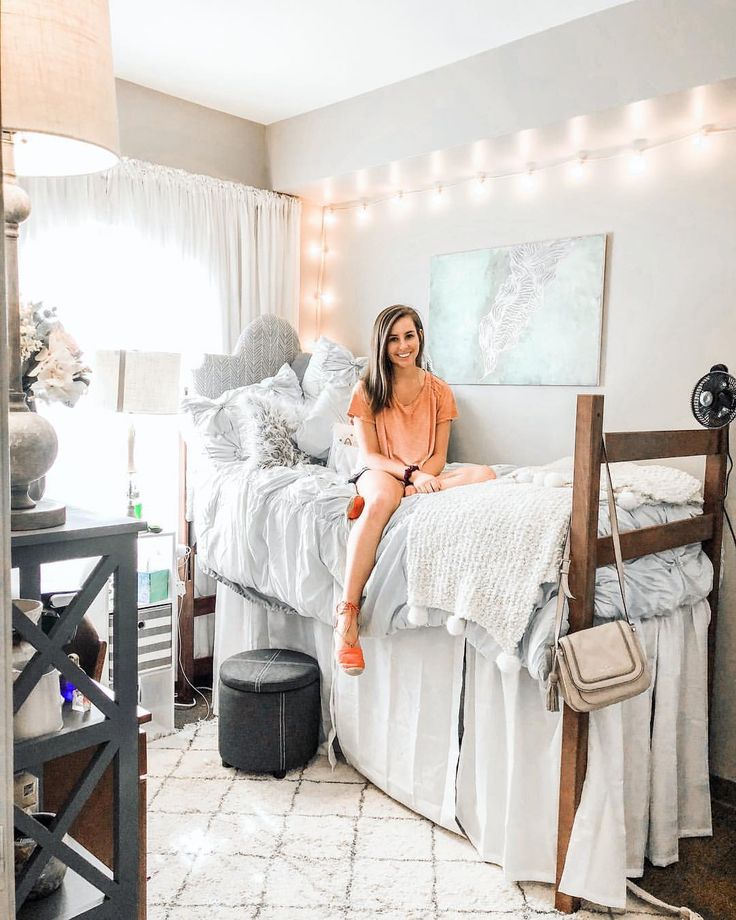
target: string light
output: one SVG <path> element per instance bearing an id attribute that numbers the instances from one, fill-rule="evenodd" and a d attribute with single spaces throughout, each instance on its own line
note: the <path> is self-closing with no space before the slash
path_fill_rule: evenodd
<path id="1" fill-rule="evenodd" d="M 323 252 L 323 246 L 322 248 L 318 242 L 312 242 L 309 247 L 308 251 L 311 258 L 315 260 L 321 256 Z"/>
<path id="2" fill-rule="evenodd" d="M 587 154 L 581 151 L 571 168 L 571 172 L 574 178 L 579 181 L 583 179 L 585 175 L 585 169 L 587 161 Z"/>
<path id="3" fill-rule="evenodd" d="M 479 173 L 473 185 L 473 190 L 476 196 L 483 197 L 488 193 L 489 186 L 486 175 L 485 173 Z"/>
<path id="4" fill-rule="evenodd" d="M 696 134 L 692 136 L 692 143 L 696 148 L 701 149 L 707 146 L 710 132 L 711 133 L 712 125 L 704 125 Z"/>
<path id="5" fill-rule="evenodd" d="M 399 190 L 393 199 L 393 204 L 397 214 L 403 214 L 406 210 L 406 199 L 405 194 L 403 190 Z"/>
<path id="6" fill-rule="evenodd" d="M 646 170 L 647 164 L 645 154 L 644 141 L 637 141 L 636 144 L 637 145 L 631 156 L 629 163 L 629 168 L 632 173 L 636 175 L 641 174 Z"/>
<path id="7" fill-rule="evenodd" d="M 580 181 L 584 178 L 592 161 L 629 157 L 629 167 L 633 173 L 643 173 L 647 170 L 648 151 L 688 140 L 699 149 L 707 145 L 715 134 L 736 132 L 736 125 L 718 126 L 705 124 L 696 131 L 656 141 L 637 140 L 627 145 L 616 148 L 582 151 L 568 157 L 563 157 L 544 163 L 528 163 L 524 169 L 493 173 L 483 172 L 449 181 L 437 182 L 410 189 L 399 189 L 392 195 L 346 202 L 326 206 L 323 210 L 325 224 L 333 222 L 336 210 L 358 210 L 358 220 L 368 219 L 368 208 L 389 200 L 399 214 L 406 209 L 407 196 L 430 191 L 434 193 L 432 197 L 435 204 L 447 199 L 447 188 L 465 184 L 471 193 L 481 198 L 491 190 L 491 181 L 517 179 L 526 191 L 530 192 L 536 187 L 539 172 L 566 166 L 572 177 Z"/>
<path id="8" fill-rule="evenodd" d="M 322 291 L 320 295 L 320 300 L 323 305 L 330 305 L 334 299 L 332 293 L 328 291 Z"/>

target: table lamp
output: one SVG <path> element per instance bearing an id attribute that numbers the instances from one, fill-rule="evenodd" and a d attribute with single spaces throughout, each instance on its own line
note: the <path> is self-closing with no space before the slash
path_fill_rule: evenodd
<path id="1" fill-rule="evenodd" d="M 47 500 L 36 502 L 28 495 L 28 484 L 45 475 L 54 462 L 59 444 L 49 421 L 28 409 L 22 392 L 17 244 L 19 224 L 30 214 L 29 196 L 16 182 L 16 176 L 71 176 L 112 168 L 118 161 L 118 130 L 108 5 L 107 0 L 2 0 L 0 7 L 0 35 L 2 62 L 1 101 L 9 359 L 9 439 L 11 482 L 11 530 L 27 530 L 61 525 L 65 520 L 65 505 Z"/>
<path id="2" fill-rule="evenodd" d="M 115 411 L 136 414 L 168 415 L 178 413 L 181 395 L 180 384 L 181 356 L 176 353 L 132 351 L 98 351 L 96 355 L 95 370 L 90 394 L 98 405 Z M 141 504 L 136 481 L 135 446 L 135 426 L 131 418 L 128 434 L 128 516 L 141 518 Z"/>

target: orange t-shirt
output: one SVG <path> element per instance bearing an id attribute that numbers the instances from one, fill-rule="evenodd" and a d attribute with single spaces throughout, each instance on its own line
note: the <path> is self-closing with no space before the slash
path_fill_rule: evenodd
<path id="1" fill-rule="evenodd" d="M 355 386 L 347 414 L 351 418 L 358 418 L 375 426 L 380 452 L 389 459 L 396 460 L 408 467 L 415 464 L 421 466 L 433 454 L 435 447 L 436 427 L 438 423 L 457 418 L 458 414 L 453 393 L 448 384 L 426 371 L 425 380 L 418 394 L 410 404 L 404 405 L 394 400 L 374 417 L 366 396 L 362 381 Z"/>

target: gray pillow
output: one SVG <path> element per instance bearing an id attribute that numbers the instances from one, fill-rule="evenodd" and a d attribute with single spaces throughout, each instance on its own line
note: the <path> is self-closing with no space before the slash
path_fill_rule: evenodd
<path id="1" fill-rule="evenodd" d="M 303 418 L 304 410 L 301 404 L 262 394 L 254 394 L 248 397 L 246 411 L 240 421 L 241 437 L 243 452 L 254 466 L 260 468 L 268 468 L 278 466 L 293 467 L 303 463 L 311 463 L 311 458 L 297 447 L 292 439 Z"/>
<path id="2" fill-rule="evenodd" d="M 305 373 L 312 357 L 311 353 L 301 352 L 291 361 L 291 367 L 298 379 L 300 386 L 301 386 Z"/>

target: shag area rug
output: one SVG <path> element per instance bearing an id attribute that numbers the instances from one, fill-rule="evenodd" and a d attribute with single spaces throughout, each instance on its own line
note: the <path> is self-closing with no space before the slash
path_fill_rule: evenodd
<path id="1" fill-rule="evenodd" d="M 279 781 L 222 767 L 217 750 L 217 722 L 194 723 L 149 745 L 148 798 L 148 920 L 448 920 L 530 920 L 557 917 L 550 885 L 508 882 L 498 866 L 482 862 L 468 841 L 413 813 L 382 793 L 344 762 L 333 773 L 323 756 Z M 600 920 L 615 917 L 627 920 L 651 920 L 655 909 L 633 901 L 626 915 L 588 904 L 574 916 L 580 920 Z"/>

